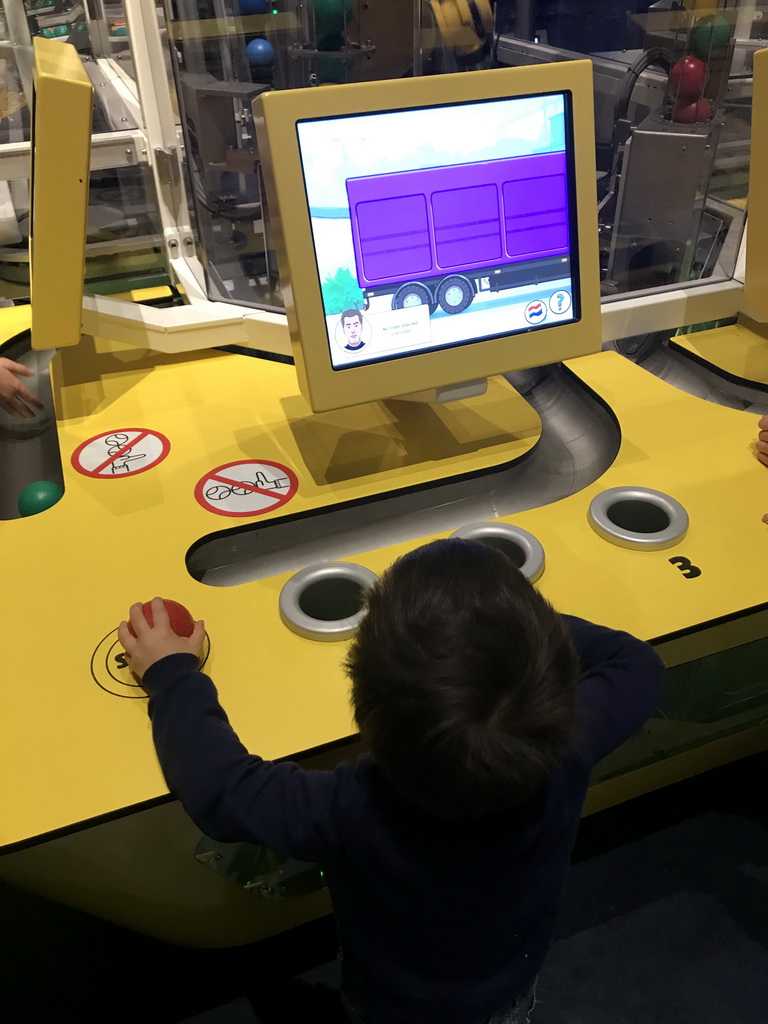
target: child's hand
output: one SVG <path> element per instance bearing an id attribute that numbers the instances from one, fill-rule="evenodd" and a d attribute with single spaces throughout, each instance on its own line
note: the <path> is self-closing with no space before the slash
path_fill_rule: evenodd
<path id="1" fill-rule="evenodd" d="M 175 633 L 171 627 L 167 611 L 161 598 L 155 597 L 151 603 L 154 626 L 150 626 L 143 613 L 142 603 L 132 604 L 129 615 L 130 622 L 136 635 L 132 635 L 126 622 L 121 622 L 118 631 L 118 637 L 125 650 L 131 670 L 141 679 L 149 667 L 166 656 L 177 653 L 192 653 L 201 661 L 205 634 L 203 620 L 196 621 L 191 637 L 182 637 Z"/>

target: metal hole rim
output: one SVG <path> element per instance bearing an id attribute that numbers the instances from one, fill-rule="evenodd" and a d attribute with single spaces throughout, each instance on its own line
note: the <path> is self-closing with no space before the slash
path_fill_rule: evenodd
<path id="1" fill-rule="evenodd" d="M 689 524 L 688 513 L 682 504 L 670 495 L 654 489 L 637 486 L 622 486 L 607 489 L 595 496 L 589 504 L 588 517 L 591 526 L 602 538 L 618 546 L 648 550 L 661 550 L 673 546 L 686 535 Z M 668 516 L 669 524 L 663 530 L 649 533 L 628 530 L 613 523 L 608 516 L 608 510 L 623 500 L 644 502 L 662 511 Z"/>
<path id="2" fill-rule="evenodd" d="M 281 617 L 285 625 L 296 634 L 306 639 L 330 642 L 352 639 L 365 613 L 364 609 L 349 617 L 331 620 L 321 620 L 306 614 L 300 606 L 300 598 L 309 586 L 330 579 L 343 579 L 358 583 L 364 592 L 377 583 L 379 577 L 366 567 L 353 563 L 341 561 L 329 561 L 308 566 L 294 574 L 284 585 L 279 596 L 279 608 Z"/>
<path id="3" fill-rule="evenodd" d="M 524 559 L 519 571 L 533 584 L 542 576 L 545 566 L 545 551 L 539 540 L 531 533 L 517 526 L 501 522 L 480 522 L 467 525 L 455 531 L 451 536 L 462 539 L 482 541 L 487 537 L 499 538 L 515 544 L 524 552 Z"/>

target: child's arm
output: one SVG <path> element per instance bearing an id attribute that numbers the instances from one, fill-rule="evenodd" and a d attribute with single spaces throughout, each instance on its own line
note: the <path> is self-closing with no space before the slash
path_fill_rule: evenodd
<path id="1" fill-rule="evenodd" d="M 664 665 L 650 646 L 627 633 L 612 630 L 568 615 L 564 615 L 581 662 L 582 679 L 578 689 L 578 704 L 586 715 L 588 736 L 595 764 L 641 728 L 657 707 L 663 692 Z"/>
<path id="2" fill-rule="evenodd" d="M 149 707 L 154 743 L 166 782 L 197 826 L 212 838 L 225 842 L 247 841 L 271 847 L 283 854 L 312 862 L 325 858 L 333 845 L 328 811 L 336 783 L 334 773 L 302 770 L 294 763 L 271 764 L 248 752 L 231 727 L 210 678 L 198 671 L 198 655 L 184 648 L 168 624 L 164 609 L 153 605 L 156 626 L 151 628 L 140 613 L 130 616 L 138 637 L 132 638 L 123 622 L 119 636 L 150 697 Z"/>

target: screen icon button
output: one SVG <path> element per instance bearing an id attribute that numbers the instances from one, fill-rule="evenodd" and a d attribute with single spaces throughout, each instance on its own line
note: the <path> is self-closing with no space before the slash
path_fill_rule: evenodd
<path id="1" fill-rule="evenodd" d="M 546 304 L 538 300 L 536 300 L 527 304 L 524 311 L 525 318 L 529 324 L 537 324 L 544 321 L 547 315 L 547 309 Z"/>
<path id="2" fill-rule="evenodd" d="M 566 313 L 571 307 L 571 297 L 570 293 L 564 290 L 558 290 L 552 294 L 549 300 L 549 309 L 556 314 Z"/>

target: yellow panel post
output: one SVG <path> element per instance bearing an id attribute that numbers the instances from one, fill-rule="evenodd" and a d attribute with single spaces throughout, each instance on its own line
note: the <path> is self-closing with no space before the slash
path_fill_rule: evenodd
<path id="1" fill-rule="evenodd" d="M 32 207 L 30 238 L 30 267 L 32 314 L 32 347 L 38 351 L 75 345 L 80 341 L 81 328 L 93 102 L 93 88 L 74 47 L 70 44 L 38 37 L 34 41 L 34 86 L 32 140 Z"/>
<path id="2" fill-rule="evenodd" d="M 746 254 L 746 262 L 744 286 L 744 312 L 759 322 L 768 322 L 768 253 L 765 240 L 768 233 L 768 48 L 755 52 L 753 68 L 753 97 Z"/>

